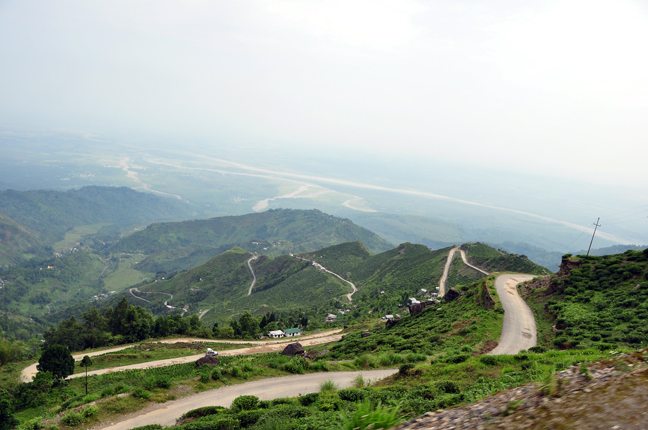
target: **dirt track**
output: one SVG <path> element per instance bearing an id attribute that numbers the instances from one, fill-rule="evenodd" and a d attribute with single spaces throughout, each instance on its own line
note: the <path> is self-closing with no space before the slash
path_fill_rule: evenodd
<path id="1" fill-rule="evenodd" d="M 284 348 L 285 344 L 298 341 L 304 346 L 310 346 L 337 341 L 341 339 L 341 329 L 337 329 L 296 338 L 268 341 L 220 340 L 216 339 L 184 338 L 164 339 L 156 342 L 170 344 L 174 343 L 195 342 L 224 343 L 235 344 L 255 344 L 253 347 L 222 351 L 220 355 L 226 356 L 241 355 L 279 351 Z M 128 370 L 161 367 L 192 362 L 205 355 L 203 354 L 147 362 L 124 366 L 109 368 L 88 372 L 88 376 Z M 119 351 L 132 347 L 138 344 L 129 344 L 112 348 L 89 352 L 84 352 L 73 354 L 75 360 L 80 360 L 86 355 L 91 357 Z M 37 362 L 21 370 L 21 382 L 30 382 L 37 372 Z M 71 379 L 80 377 L 86 374 L 79 373 L 67 377 Z"/>
<path id="2" fill-rule="evenodd" d="M 179 417 L 190 410 L 206 406 L 223 406 L 228 407 L 235 398 L 242 395 L 254 395 L 264 400 L 286 397 L 292 397 L 313 392 L 318 392 L 322 383 L 331 380 L 339 387 L 344 388 L 352 386 L 354 379 L 361 375 L 366 383 L 382 379 L 396 373 L 397 369 L 381 370 L 344 372 L 327 372 L 271 378 L 206 391 L 176 400 L 153 406 L 147 410 L 141 411 L 119 422 L 95 428 L 99 430 L 125 430 L 150 424 L 173 425 Z"/>

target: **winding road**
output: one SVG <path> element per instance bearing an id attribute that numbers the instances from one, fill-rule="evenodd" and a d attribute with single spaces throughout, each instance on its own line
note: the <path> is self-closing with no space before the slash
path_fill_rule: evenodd
<path id="1" fill-rule="evenodd" d="M 513 355 L 535 346 L 537 342 L 537 332 L 535 320 L 532 311 L 519 295 L 517 288 L 517 284 L 533 279 L 535 275 L 504 273 L 496 277 L 495 282 L 496 290 L 504 311 L 504 318 L 501 336 L 497 347 L 490 351 L 489 355 Z M 464 264 L 469 267 L 485 275 L 489 275 L 490 273 L 468 262 L 466 251 L 458 247 L 453 247 L 449 252 L 439 286 L 439 297 L 443 297 L 446 292 L 446 284 L 450 267 L 456 252 L 459 251 Z"/>
<path id="2" fill-rule="evenodd" d="M 452 261 L 453 261 L 455 253 L 460 249 L 457 245 L 449 251 L 444 268 L 442 275 L 439 282 L 439 288 L 438 297 L 442 297 L 445 296 L 446 290 L 446 285 L 448 276 Z"/>
<path id="3" fill-rule="evenodd" d="M 161 294 L 170 298 L 163 302 L 164 306 L 169 309 L 176 309 L 176 307 L 168 304 L 170 300 L 173 300 L 173 294 L 164 292 L 152 291 L 143 292 L 136 288 L 130 288 L 129 293 L 134 297 L 148 303 L 154 303 L 144 298 L 135 294 L 135 292 L 142 294 Z"/>
<path id="4" fill-rule="evenodd" d="M 154 342 L 169 344 L 192 342 L 240 344 L 252 344 L 256 346 L 222 351 L 218 354 L 224 356 L 245 355 L 281 351 L 287 343 L 296 342 L 293 338 L 289 339 L 262 341 L 230 340 L 224 339 L 179 338 L 158 340 Z M 88 372 L 89 376 L 136 369 L 144 369 L 162 367 L 193 362 L 204 356 L 204 353 L 189 356 L 153 361 L 97 370 Z M 341 328 L 299 337 L 298 341 L 304 346 L 312 346 L 341 340 Z M 81 360 L 85 355 L 92 357 L 120 351 L 139 344 L 135 343 L 94 351 L 72 354 L 75 361 Z M 30 382 L 37 373 L 37 363 L 33 363 L 21 371 L 21 382 Z M 69 375 L 69 379 L 85 376 L 85 373 Z"/>
<path id="5" fill-rule="evenodd" d="M 247 260 L 247 264 L 250 272 L 253 278 L 253 279 L 249 287 L 248 293 L 247 296 L 250 296 L 255 285 L 257 280 L 256 275 L 254 271 L 252 266 L 252 262 L 256 260 L 258 257 L 258 255 L 254 255 L 249 259 Z"/>
<path id="6" fill-rule="evenodd" d="M 497 292 L 504 310 L 504 319 L 502 331 L 498 346 L 488 353 L 492 355 L 515 354 L 521 351 L 526 350 L 536 345 L 537 340 L 536 323 L 532 312 L 528 306 L 519 295 L 517 288 L 517 284 L 533 279 L 534 275 L 506 273 L 498 276 L 495 280 L 495 284 Z"/>
<path id="7" fill-rule="evenodd" d="M 365 382 L 374 382 L 397 373 L 397 368 L 380 370 L 341 372 L 326 372 L 270 378 L 206 391 L 161 404 L 156 404 L 144 411 L 137 412 L 131 416 L 121 421 L 96 428 L 103 430 L 127 430 L 132 428 L 146 425 L 157 424 L 164 426 L 174 425 L 177 419 L 185 413 L 196 408 L 207 406 L 220 406 L 229 407 L 235 398 L 242 395 L 253 395 L 258 397 L 262 400 L 296 396 L 319 391 L 321 384 L 327 381 L 332 381 L 340 388 L 346 388 L 351 387 L 358 376 L 362 376 Z"/>
<path id="8" fill-rule="evenodd" d="M 335 277 L 351 286 L 352 292 L 345 295 L 350 302 L 353 301 L 352 297 L 358 290 L 354 283 L 344 278 L 338 274 L 328 269 L 322 265 L 313 260 L 309 260 L 305 258 L 299 256 L 293 255 L 297 259 L 311 263 L 315 268 L 319 270 L 329 274 Z"/>

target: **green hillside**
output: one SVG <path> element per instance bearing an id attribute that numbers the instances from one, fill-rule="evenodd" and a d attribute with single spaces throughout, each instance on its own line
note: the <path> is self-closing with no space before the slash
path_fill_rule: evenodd
<path id="1" fill-rule="evenodd" d="M 146 193 L 141 193 L 125 187 L 107 187 L 91 186 L 63 192 L 48 190 L 20 191 L 8 190 L 0 191 L 0 260 L 0 264 L 17 262 L 27 254 L 42 253 L 57 242 L 64 240 L 67 232 L 79 226 L 98 225 L 125 227 L 146 224 L 156 221 L 180 219 L 190 217 L 193 212 L 191 207 L 187 203 Z M 99 232 L 97 228 L 93 233 Z"/>
<path id="2" fill-rule="evenodd" d="M 542 340 L 546 345 L 560 348 L 593 347 L 604 349 L 622 346 L 634 348 L 648 345 L 648 251 L 628 251 L 622 254 L 601 257 L 565 256 L 560 272 L 546 281 L 533 283 L 527 290 L 526 299 L 536 314 L 536 319 L 550 321 L 541 332 Z M 550 328 L 553 324 L 555 331 Z"/>
<path id="3" fill-rule="evenodd" d="M 547 269 L 533 262 L 527 256 L 516 254 L 512 254 L 485 244 L 477 242 L 462 245 L 462 249 L 466 250 L 470 262 L 475 265 L 489 272 L 506 271 L 535 274 L 541 275 L 550 273 Z"/>
<path id="4" fill-rule="evenodd" d="M 17 263 L 22 260 L 33 256 L 42 253 L 42 246 L 34 232 L 16 222 L 12 219 L 0 213 L 0 266 L 4 266 Z"/>
<path id="5" fill-rule="evenodd" d="M 173 294 L 173 299 L 170 304 L 177 306 L 189 305 L 189 309 L 193 312 L 206 309 L 211 309 L 205 318 L 209 320 L 228 321 L 231 316 L 235 316 L 247 311 L 259 314 L 272 311 L 308 310 L 329 303 L 349 292 L 350 287 L 336 278 L 317 270 L 308 263 L 289 256 L 268 257 L 262 256 L 252 263 L 257 279 L 256 285 L 248 297 L 248 292 L 253 278 L 246 263 L 253 255 L 240 248 L 235 248 L 210 259 L 207 263 L 187 271 L 179 273 L 169 279 L 156 281 L 152 283 L 138 287 L 141 296 L 159 305 L 166 297 L 155 293 L 163 292 Z"/>
<path id="6" fill-rule="evenodd" d="M 375 234 L 354 224 L 349 220 L 335 217 L 316 210 L 301 210 L 277 209 L 260 213 L 181 222 L 154 224 L 121 240 L 113 250 L 145 253 L 151 256 L 139 265 L 145 271 L 153 272 L 186 269 L 206 262 L 209 257 L 234 247 L 241 247 L 250 251 L 270 255 L 279 255 L 291 252 L 308 252 L 332 245 L 350 241 L 360 241 L 373 251 L 382 251 L 391 247 L 388 243 Z"/>

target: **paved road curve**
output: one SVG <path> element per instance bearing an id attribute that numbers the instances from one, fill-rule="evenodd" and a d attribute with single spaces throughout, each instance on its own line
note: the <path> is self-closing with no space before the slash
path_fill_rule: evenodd
<path id="1" fill-rule="evenodd" d="M 522 282 L 528 281 L 534 278 L 534 275 L 518 274 L 513 274 L 509 273 L 500 275 L 496 278 L 495 283 L 496 289 L 505 313 L 502 331 L 498 346 L 488 353 L 491 355 L 506 354 L 516 354 L 521 351 L 526 350 L 536 345 L 537 337 L 535 320 L 532 312 L 528 306 L 518 294 L 517 285 Z"/>
<path id="2" fill-rule="evenodd" d="M 246 344 L 253 344 L 255 347 L 221 351 L 219 355 L 245 355 L 278 351 L 284 348 L 285 344 L 298 341 L 305 346 L 309 346 L 332 342 L 341 339 L 341 329 L 336 329 L 300 337 L 296 339 L 287 339 L 267 341 L 224 340 L 220 339 L 184 338 L 165 339 L 152 341 L 166 344 L 196 342 L 213 343 Z M 199 354 L 190 356 L 161 360 L 147 362 L 130 365 L 104 369 L 88 372 L 88 376 L 99 374 L 135 369 L 162 367 L 194 361 L 205 355 Z M 88 352 L 82 352 L 73 354 L 75 361 L 81 360 L 85 355 L 92 357 L 120 351 L 139 344 L 128 344 L 111 348 Z M 21 370 L 21 382 L 30 382 L 37 373 L 37 362 Z M 85 372 L 68 376 L 70 379 L 84 376 Z"/>
<path id="3" fill-rule="evenodd" d="M 396 373 L 397 369 L 382 370 L 343 372 L 327 372 L 271 378 L 210 390 L 158 405 L 154 405 L 150 409 L 139 412 L 135 415 L 127 418 L 122 421 L 97 428 L 103 430 L 125 430 L 140 426 L 155 424 L 166 426 L 174 424 L 179 417 L 190 410 L 206 406 L 222 406 L 229 407 L 235 398 L 242 395 L 254 395 L 263 400 L 268 400 L 285 397 L 292 397 L 307 393 L 318 392 L 322 383 L 331 380 L 339 387 L 344 388 L 352 386 L 355 378 L 361 375 L 366 382 L 376 381 Z"/>

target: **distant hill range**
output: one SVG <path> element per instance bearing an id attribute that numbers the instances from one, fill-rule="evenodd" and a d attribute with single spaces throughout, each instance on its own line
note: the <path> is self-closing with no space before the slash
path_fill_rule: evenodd
<path id="1" fill-rule="evenodd" d="M 422 245 L 407 243 L 374 255 L 359 240 L 327 247 L 317 251 L 295 255 L 263 256 L 253 259 L 253 254 L 240 248 L 231 249 L 194 268 L 175 274 L 169 279 L 161 279 L 142 285 L 127 295 L 133 303 L 143 305 L 152 301 L 158 311 L 164 311 L 163 301 L 173 296 L 169 304 L 196 313 L 209 309 L 206 319 L 224 321 L 245 311 L 256 313 L 289 311 L 299 309 L 321 318 L 329 312 L 340 312 L 348 318 L 360 317 L 372 313 L 393 313 L 410 297 L 427 298 L 438 286 L 450 248 L 433 251 Z M 492 271 L 521 271 L 535 273 L 549 273 L 546 269 L 534 264 L 525 257 L 506 253 L 483 244 L 466 244 L 472 262 L 482 264 Z M 448 278 L 448 287 L 470 283 L 485 276 L 481 273 L 464 265 L 457 253 Z M 348 283 L 312 264 L 313 261 L 356 285 L 358 289 L 350 301 L 347 296 L 353 289 Z M 257 280 L 251 291 L 252 275 L 248 266 L 248 260 L 254 271 Z"/>
<path id="2" fill-rule="evenodd" d="M 154 224 L 121 240 L 113 247 L 113 251 L 139 253 L 149 255 L 138 265 L 138 269 L 150 272 L 172 272 L 193 267 L 206 262 L 211 257 L 232 248 L 239 247 L 248 251 L 273 256 L 290 253 L 308 252 L 328 246 L 350 241 L 361 241 L 373 252 L 385 251 L 393 246 L 376 234 L 355 224 L 349 220 L 329 215 L 317 210 L 274 209 L 265 212 L 234 216 L 229 216 L 200 220 Z"/>
<path id="3" fill-rule="evenodd" d="M 79 226 L 95 225 L 97 229 L 112 226 L 122 228 L 145 225 L 156 221 L 186 219 L 192 215 L 192 207 L 185 202 L 135 191 L 125 187 L 109 187 L 92 186 L 68 191 L 37 190 L 33 191 L 18 191 L 10 190 L 0 191 L 0 266 L 15 263 L 22 260 L 26 257 L 42 255 L 57 242 L 62 240 L 67 232 Z"/>

